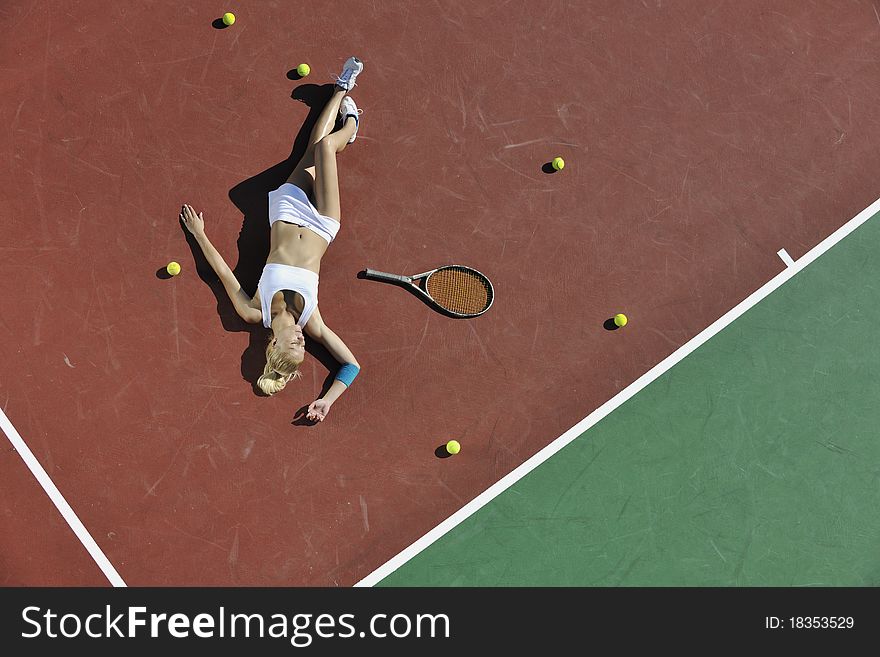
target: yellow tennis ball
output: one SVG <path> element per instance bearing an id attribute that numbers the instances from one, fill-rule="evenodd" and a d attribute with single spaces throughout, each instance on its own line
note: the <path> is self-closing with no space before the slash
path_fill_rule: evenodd
<path id="1" fill-rule="evenodd" d="M 552 161 L 552 166 L 556 171 L 563 169 L 565 165 L 565 163 L 562 157 L 555 157 Z"/>
<path id="2" fill-rule="evenodd" d="M 459 453 L 460 449 L 460 445 L 458 441 L 454 440 L 447 441 L 446 448 L 448 453 L 453 455 Z"/>
<path id="3" fill-rule="evenodd" d="M 228 12 L 223 14 L 222 19 L 223 23 L 228 26 L 233 24 L 235 21 L 235 16 L 232 12 Z"/>
<path id="4" fill-rule="evenodd" d="M 616 326 L 621 327 L 626 325 L 628 320 L 625 314 L 616 314 L 614 317 L 614 322 Z"/>
<path id="5" fill-rule="evenodd" d="M 166 269 L 169 275 L 175 276 L 179 274 L 181 270 L 179 263 L 172 261 L 167 265 Z"/>
<path id="6" fill-rule="evenodd" d="M 298 65 L 296 69 L 297 73 L 302 77 L 309 75 L 310 71 L 310 67 L 307 63 L 303 63 Z"/>

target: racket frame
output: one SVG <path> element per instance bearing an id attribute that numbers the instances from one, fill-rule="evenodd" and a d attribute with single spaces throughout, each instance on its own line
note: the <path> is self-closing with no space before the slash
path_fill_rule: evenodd
<path id="1" fill-rule="evenodd" d="M 389 282 L 405 286 L 409 289 L 414 289 L 421 298 L 437 310 L 453 318 L 472 318 L 483 314 L 493 305 L 495 296 L 493 284 L 490 279 L 481 272 L 470 266 L 454 264 L 441 266 L 425 272 L 411 276 L 383 272 L 371 269 L 364 269 L 364 276 L 369 279 Z M 418 282 L 424 279 L 427 286 L 427 279 L 433 274 L 446 269 L 465 269 L 480 275 L 489 287 L 489 301 L 485 308 L 477 313 L 458 313 L 445 308 L 435 300 L 431 296 Z"/>

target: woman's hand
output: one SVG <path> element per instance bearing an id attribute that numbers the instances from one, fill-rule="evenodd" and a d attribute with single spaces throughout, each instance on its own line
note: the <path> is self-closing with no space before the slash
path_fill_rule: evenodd
<path id="1" fill-rule="evenodd" d="M 333 404 L 324 399 L 318 399 L 310 404 L 307 413 L 307 418 L 311 421 L 323 421 Z"/>
<path id="2" fill-rule="evenodd" d="M 194 210 L 191 206 L 184 204 L 182 207 L 179 218 L 190 233 L 197 237 L 204 235 L 204 226 L 203 213 L 196 214 Z"/>

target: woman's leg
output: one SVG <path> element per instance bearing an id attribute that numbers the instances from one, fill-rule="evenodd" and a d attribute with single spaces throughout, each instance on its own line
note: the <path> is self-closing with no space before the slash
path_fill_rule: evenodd
<path id="1" fill-rule="evenodd" d="M 316 146 L 321 140 L 332 132 L 339 110 L 341 102 L 347 92 L 338 86 L 334 86 L 332 96 L 319 115 L 310 135 L 309 144 L 306 151 L 287 181 L 303 189 L 309 197 L 314 197 L 314 184 L 316 176 L 315 163 L 315 154 Z"/>
<path id="2" fill-rule="evenodd" d="M 356 128 L 357 124 L 353 116 L 349 116 L 340 130 L 334 133 L 324 136 L 317 144 L 314 152 L 316 168 L 314 190 L 316 210 L 321 214 L 341 221 L 341 214 L 336 155 L 344 149 Z"/>

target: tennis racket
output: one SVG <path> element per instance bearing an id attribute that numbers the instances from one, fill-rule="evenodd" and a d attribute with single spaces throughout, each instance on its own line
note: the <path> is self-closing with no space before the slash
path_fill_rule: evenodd
<path id="1" fill-rule="evenodd" d="M 491 307 L 494 299 L 494 289 L 488 277 L 473 268 L 459 265 L 447 265 L 420 274 L 409 276 L 388 273 L 367 269 L 363 272 L 365 278 L 399 284 L 414 292 L 426 302 L 452 317 L 467 318 L 479 316 Z"/>

